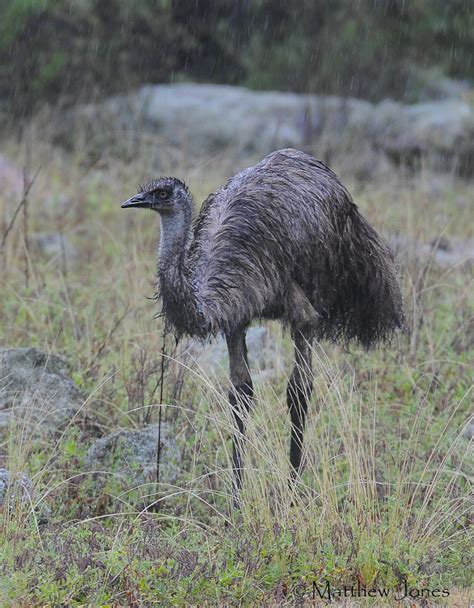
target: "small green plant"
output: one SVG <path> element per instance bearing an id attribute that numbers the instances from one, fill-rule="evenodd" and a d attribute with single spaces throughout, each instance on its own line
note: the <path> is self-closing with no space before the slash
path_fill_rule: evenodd
<path id="1" fill-rule="evenodd" d="M 47 197 L 69 196 L 73 201 L 60 228 L 78 251 L 68 268 L 40 253 L 30 258 L 30 286 L 25 290 L 21 222 L 15 225 L 0 256 L 0 331 L 10 346 L 36 345 L 43 350 L 65 354 L 73 370 L 73 379 L 87 397 L 80 414 L 59 434 L 36 438 L 23 427 L 2 438 L 2 465 L 15 473 L 28 473 L 33 487 L 30 500 L 15 500 L 10 508 L 0 507 L 0 606 L 190 606 L 283 606 L 311 598 L 316 589 L 358 586 L 387 588 L 392 595 L 405 587 L 450 589 L 449 601 L 467 604 L 465 588 L 471 587 L 472 539 L 469 527 L 472 470 L 467 433 L 471 384 L 469 362 L 472 356 L 469 266 L 444 269 L 409 256 L 402 269 L 409 322 L 416 331 L 416 341 L 404 337 L 390 347 L 370 353 L 355 349 L 348 353 L 325 345 L 314 348 L 315 388 L 306 431 L 305 471 L 293 491 L 288 488 L 288 416 L 284 396 L 285 379 L 277 360 L 291 358 L 291 342 L 278 328 L 268 324 L 268 350 L 258 354 L 264 364 L 257 375 L 255 405 L 247 427 L 245 482 L 240 513 L 230 508 L 232 418 L 228 407 L 224 374 L 207 363 L 200 367 L 189 352 L 172 352 L 166 367 L 163 414 L 182 455 L 177 481 L 156 488 L 153 483 L 126 491 L 112 474 L 100 488 L 85 464 L 88 449 L 97 438 L 116 430 L 157 422 L 159 400 L 156 389 L 162 338 L 161 321 L 153 318 L 157 307 L 145 297 L 153 294 L 155 226 L 135 223 L 118 212 L 118 205 L 136 176 L 137 166 L 114 165 L 86 171 L 79 158 L 64 158 L 38 142 L 33 155 L 50 159 L 31 194 L 30 231 L 44 233 L 57 221 L 57 209 L 38 203 Z M 416 178 L 366 185 L 357 199 L 367 215 L 387 233 L 400 233 L 426 241 L 445 230 L 448 238 L 467 238 L 467 205 L 456 205 L 455 200 L 473 198 L 467 184 L 448 177 L 446 189 L 434 198 L 428 187 L 429 173 Z M 0 193 L 0 217 L 9 216 L 15 205 Z M 201 183 L 202 195 L 222 181 L 216 174 L 213 183 Z M 160 508 L 156 513 L 147 509 L 159 496 Z M 116 214 L 110 201 L 118 201 Z"/>

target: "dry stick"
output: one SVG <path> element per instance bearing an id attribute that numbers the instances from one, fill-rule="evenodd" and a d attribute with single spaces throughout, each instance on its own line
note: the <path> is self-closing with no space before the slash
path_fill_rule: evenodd
<path id="1" fill-rule="evenodd" d="M 159 498 L 160 471 L 162 446 L 161 441 L 162 411 L 164 391 L 164 375 L 166 351 L 165 347 L 167 334 L 166 327 L 164 327 L 162 337 L 161 361 L 160 372 L 160 397 L 158 409 L 158 430 L 157 449 L 156 472 L 156 489 L 157 499 L 154 505 L 154 510 L 157 511 L 161 508 L 161 502 Z"/>
<path id="2" fill-rule="evenodd" d="M 65 284 L 67 284 L 68 274 L 68 269 L 66 249 L 65 247 L 64 238 L 63 226 L 61 225 L 59 230 L 60 238 L 61 259 L 62 269 L 63 277 L 64 275 Z"/>
<path id="3" fill-rule="evenodd" d="M 103 341 L 99 347 L 93 355 L 88 365 L 89 371 L 91 370 L 96 361 L 100 356 L 107 345 L 110 339 L 119 327 L 130 311 L 129 307 L 127 306 L 124 313 L 119 317 L 117 319 L 112 327 L 109 331 L 106 338 Z"/>
<path id="4" fill-rule="evenodd" d="M 2 208 L 1 229 L 1 234 L 4 234 L 6 230 L 7 224 L 7 206 L 3 204 Z M 6 278 L 6 270 L 8 266 L 7 261 L 7 256 L 5 251 L 5 255 L 1 255 L 2 261 L 2 274 L 3 278 Z M 4 253 L 3 252 L 0 248 L 0 254 Z"/>
<path id="5" fill-rule="evenodd" d="M 23 213 L 23 234 L 25 250 L 25 289 L 27 290 L 29 286 L 29 249 L 28 226 L 28 195 L 24 196 Z M 26 191 L 26 187 L 28 182 L 28 172 L 27 165 L 29 165 L 29 161 L 24 168 L 23 182 L 24 180 L 24 191 Z"/>
<path id="6" fill-rule="evenodd" d="M 41 166 L 39 166 L 32 179 L 28 184 L 25 184 L 24 191 L 20 202 L 15 210 L 12 218 L 2 237 L 1 249 L 3 250 L 6 243 L 7 238 L 14 225 L 15 220 L 25 203 L 29 193 L 41 169 Z"/>

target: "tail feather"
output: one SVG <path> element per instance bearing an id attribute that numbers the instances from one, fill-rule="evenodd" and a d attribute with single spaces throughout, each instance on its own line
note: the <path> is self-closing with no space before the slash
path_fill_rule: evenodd
<path id="1" fill-rule="evenodd" d="M 389 340 L 395 331 L 406 329 L 402 298 L 397 269 L 392 255 L 388 247 L 366 220 L 362 217 L 354 206 L 338 238 L 338 247 L 328 248 L 335 253 L 328 255 L 329 270 L 322 275 L 328 283 L 323 289 L 322 293 L 330 294 L 323 306 L 318 331 L 319 337 L 336 341 L 346 342 L 357 341 L 367 348 L 374 346 L 377 342 Z"/>

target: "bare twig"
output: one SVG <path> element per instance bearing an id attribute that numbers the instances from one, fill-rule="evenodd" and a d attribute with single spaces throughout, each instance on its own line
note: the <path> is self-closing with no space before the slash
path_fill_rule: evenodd
<path id="1" fill-rule="evenodd" d="M 29 182 L 24 184 L 24 191 L 20 202 L 15 210 L 11 220 L 6 229 L 3 235 L 2 240 L 1 246 L 3 251 L 7 238 L 13 227 L 16 219 L 19 213 L 25 204 L 27 200 L 28 195 L 41 169 L 41 166 L 39 166 L 33 177 Z"/>
<path id="2" fill-rule="evenodd" d="M 156 491 L 157 499 L 153 506 L 153 510 L 158 511 L 162 505 L 162 501 L 159 496 L 160 472 L 162 447 L 161 441 L 162 411 L 164 392 L 164 377 L 166 353 L 166 340 L 167 334 L 166 327 L 163 327 L 160 369 L 160 401 L 158 407 L 158 428 L 157 449 L 156 472 Z"/>
<path id="3" fill-rule="evenodd" d="M 29 283 L 29 242 L 28 219 L 28 195 L 24 194 L 23 198 L 24 202 L 23 207 L 23 235 L 25 251 L 25 288 L 28 289 Z M 27 160 L 23 172 L 24 192 L 26 192 L 28 181 L 29 152 L 29 145 L 27 148 Z"/>
<path id="4" fill-rule="evenodd" d="M 89 364 L 89 370 L 91 370 L 96 361 L 100 356 L 107 345 L 110 339 L 119 327 L 130 311 L 129 307 L 127 306 L 124 312 L 121 316 L 117 318 L 115 322 L 109 331 L 106 337 L 101 344 L 94 354 Z"/>

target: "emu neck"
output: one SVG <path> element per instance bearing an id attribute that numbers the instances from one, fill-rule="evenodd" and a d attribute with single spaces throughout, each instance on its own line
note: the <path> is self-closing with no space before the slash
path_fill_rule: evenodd
<path id="1" fill-rule="evenodd" d="M 178 210 L 177 212 L 160 215 L 161 233 L 159 249 L 160 267 L 173 269 L 184 262 L 185 255 L 189 247 L 191 235 L 191 213 L 187 214 L 184 210 Z"/>
<path id="2" fill-rule="evenodd" d="M 188 334 L 193 335 L 202 333 L 202 324 L 198 310 L 195 291 L 192 286 L 192 269 L 187 267 L 186 258 L 191 240 L 191 226 L 192 208 L 190 202 L 190 207 L 180 209 L 172 213 L 160 215 L 161 231 L 158 260 L 158 272 L 163 310 L 166 320 L 173 325 L 177 335 Z"/>

